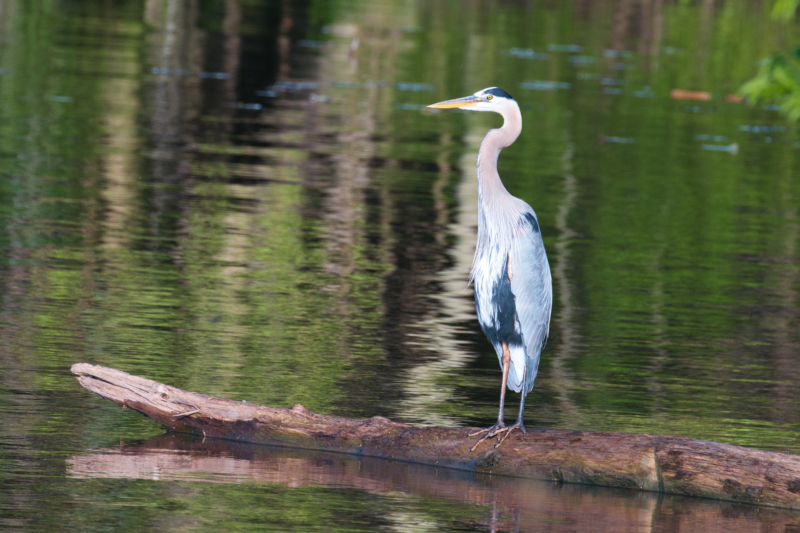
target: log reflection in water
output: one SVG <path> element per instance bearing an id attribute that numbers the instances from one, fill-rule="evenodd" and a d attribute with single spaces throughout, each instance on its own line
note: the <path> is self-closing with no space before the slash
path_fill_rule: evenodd
<path id="1" fill-rule="evenodd" d="M 184 435 L 166 434 L 147 441 L 101 450 L 93 455 L 76 456 L 67 460 L 68 476 L 81 479 L 140 479 L 195 482 L 276 484 L 294 488 L 313 486 L 351 488 L 377 494 L 433 500 L 451 500 L 455 503 L 485 507 L 482 523 L 476 525 L 494 530 L 529 531 L 547 525 L 548 531 L 707 531 L 791 531 L 800 526 L 800 516 L 795 512 L 674 496 L 573 485 L 562 485 L 523 479 L 470 473 L 419 465 L 331 453 L 253 445 L 214 439 L 200 439 Z"/>

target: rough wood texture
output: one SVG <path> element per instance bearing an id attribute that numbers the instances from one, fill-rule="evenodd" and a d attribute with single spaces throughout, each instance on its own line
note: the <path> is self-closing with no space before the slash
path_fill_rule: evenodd
<path id="1" fill-rule="evenodd" d="M 529 429 L 526 435 L 515 433 L 499 448 L 493 449 L 494 441 L 486 441 L 473 452 L 468 451 L 476 439 L 467 436 L 477 428 L 421 428 L 395 423 L 383 417 L 355 420 L 317 415 L 298 405 L 290 409 L 261 406 L 189 392 L 110 368 L 80 363 L 71 367 L 82 386 L 116 403 L 140 412 L 172 431 L 255 443 L 334 451 L 535 479 L 629 488 L 719 499 L 761 505 L 800 509 L 800 457 L 678 437 L 581 431 Z"/>

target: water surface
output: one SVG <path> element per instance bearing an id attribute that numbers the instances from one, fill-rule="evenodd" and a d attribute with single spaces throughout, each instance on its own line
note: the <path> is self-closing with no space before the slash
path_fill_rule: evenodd
<path id="1" fill-rule="evenodd" d="M 86 393 L 68 372 L 74 362 L 104 364 L 190 390 L 282 407 L 300 403 L 314 412 L 349 417 L 387 416 L 404 423 L 453 426 L 489 425 L 495 416 L 500 377 L 496 355 L 478 327 L 468 281 L 477 221 L 475 161 L 479 140 L 501 119 L 487 114 L 421 111 L 424 105 L 498 85 L 514 95 L 523 111 L 524 133 L 498 160 L 508 190 L 531 204 L 538 214 L 554 277 L 554 316 L 535 389 L 526 402 L 526 426 L 677 435 L 800 454 L 800 357 L 798 353 L 798 137 L 796 127 L 773 110 L 725 100 L 757 71 L 757 62 L 796 37 L 796 27 L 770 21 L 769 7 L 758 2 L 650 3 L 412 2 L 330 2 L 130 0 L 106 3 L 0 0 L 0 361 L 5 369 L 0 380 L 0 525 L 11 530 L 219 529 L 340 530 L 580 530 L 588 516 L 613 524 L 621 512 L 637 516 L 629 530 L 676 530 L 659 509 L 687 517 L 686 530 L 747 530 L 773 526 L 776 515 L 726 504 L 671 499 L 591 489 L 423 472 L 416 485 L 438 474 L 460 489 L 451 495 L 391 483 L 407 466 L 376 466 L 375 491 L 322 465 L 319 481 L 253 475 L 240 487 L 210 466 L 191 480 L 191 467 L 157 480 L 112 469 L 88 477 L 74 465 L 110 456 L 110 447 L 159 436 L 161 427 Z M 292 461 L 292 454 L 214 450 L 243 468 L 261 469 L 247 457 Z M 169 446 L 145 441 L 119 454 L 135 458 Z M 712 100 L 675 99 L 673 89 L 709 92 Z M 567 511 L 585 498 L 602 502 L 579 512 Z M 486 500 L 465 497 L 471 487 Z"/>

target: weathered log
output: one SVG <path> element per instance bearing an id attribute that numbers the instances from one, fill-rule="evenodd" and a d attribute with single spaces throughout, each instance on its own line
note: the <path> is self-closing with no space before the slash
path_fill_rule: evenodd
<path id="1" fill-rule="evenodd" d="M 355 420 L 314 414 L 298 404 L 291 409 L 262 406 L 186 391 L 110 368 L 80 363 L 71 368 L 83 387 L 122 406 L 139 411 L 171 431 L 255 443 L 332 451 L 399 460 L 459 469 L 537 479 L 627 488 L 712 498 L 768 506 L 800 509 L 800 457 L 796 456 L 686 438 L 637 434 L 544 429 L 529 429 L 527 434 L 515 433 L 499 448 L 487 440 L 474 452 L 468 451 L 476 439 L 467 436 L 477 428 L 414 427 L 393 422 L 383 417 Z"/>

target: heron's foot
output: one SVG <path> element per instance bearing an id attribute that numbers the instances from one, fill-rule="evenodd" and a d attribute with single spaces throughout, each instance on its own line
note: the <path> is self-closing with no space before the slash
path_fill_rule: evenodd
<path id="1" fill-rule="evenodd" d="M 478 436 L 484 434 L 482 438 L 477 441 L 470 449 L 470 452 L 474 451 L 480 443 L 489 438 L 491 438 L 501 434 L 507 431 L 510 428 L 506 426 L 501 422 L 499 422 L 494 425 L 488 428 L 482 429 L 476 432 L 469 434 L 470 437 Z"/>
<path id="2" fill-rule="evenodd" d="M 480 443 L 489 438 L 500 436 L 499 441 L 495 444 L 494 448 L 499 447 L 508 437 L 514 429 L 519 429 L 524 434 L 528 433 L 522 422 L 519 419 L 516 423 L 510 426 L 506 426 L 500 423 L 485 429 L 483 429 L 469 435 L 470 436 L 477 436 L 486 433 L 483 437 L 470 448 L 470 452 L 474 451 Z"/>
<path id="3" fill-rule="evenodd" d="M 514 429 L 518 429 L 524 434 L 528 433 L 521 420 L 518 420 L 515 424 L 506 427 L 502 436 L 494 447 L 495 448 L 499 447 L 506 439 L 511 433 Z"/>

